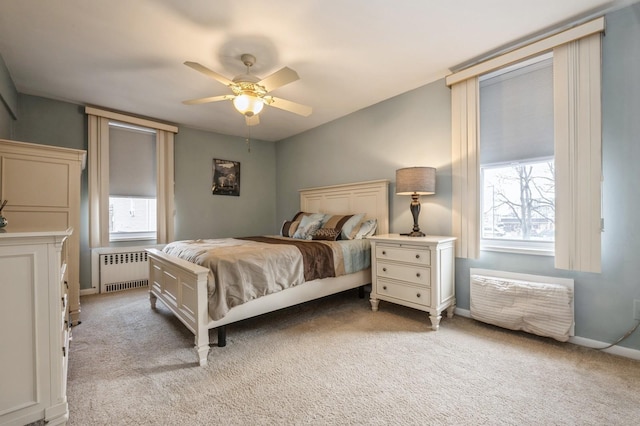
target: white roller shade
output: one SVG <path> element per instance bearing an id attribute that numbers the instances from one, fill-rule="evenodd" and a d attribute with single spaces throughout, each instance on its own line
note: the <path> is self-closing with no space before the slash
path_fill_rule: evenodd
<path id="1" fill-rule="evenodd" d="M 480 78 L 480 114 L 481 164 L 505 163 L 526 159 L 549 157 L 554 156 L 553 127 L 553 59 L 549 58 L 486 78 Z"/>
<path id="2" fill-rule="evenodd" d="M 109 195 L 114 196 L 126 196 L 156 198 L 156 136 L 155 132 L 137 130 L 133 128 L 126 128 L 110 125 L 109 138 Z"/>

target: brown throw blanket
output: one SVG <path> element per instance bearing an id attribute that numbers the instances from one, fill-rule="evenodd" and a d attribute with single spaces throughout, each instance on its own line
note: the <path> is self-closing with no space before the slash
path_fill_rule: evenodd
<path id="1" fill-rule="evenodd" d="M 310 281 L 330 277 L 335 277 L 335 272 L 333 250 L 327 245 L 319 241 L 295 240 L 288 240 L 259 236 L 253 237 L 241 237 L 236 239 L 253 241 L 257 242 L 273 244 L 282 244 L 293 245 L 301 252 L 303 259 L 305 281 Z"/>

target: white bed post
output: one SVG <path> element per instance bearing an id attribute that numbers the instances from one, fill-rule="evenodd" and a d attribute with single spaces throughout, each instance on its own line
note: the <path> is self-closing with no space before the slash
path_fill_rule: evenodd
<path id="1" fill-rule="evenodd" d="M 206 297 L 208 293 L 207 284 L 207 274 L 199 274 L 196 285 L 198 297 L 197 302 L 195 338 L 195 347 L 198 357 L 200 366 L 204 366 L 207 365 L 207 359 L 210 347 L 209 344 L 209 329 L 208 298 Z"/>

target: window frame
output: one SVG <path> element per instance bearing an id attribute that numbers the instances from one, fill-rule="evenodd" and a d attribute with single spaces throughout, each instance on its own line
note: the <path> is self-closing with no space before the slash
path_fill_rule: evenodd
<path id="1" fill-rule="evenodd" d="M 480 195 L 480 212 L 479 217 L 480 221 L 479 225 L 480 233 L 480 251 L 492 251 L 512 253 L 551 256 L 555 256 L 555 236 L 553 241 L 522 240 L 518 239 L 505 239 L 487 238 L 483 237 L 484 219 L 484 215 L 485 207 L 483 201 L 484 197 Z M 480 194 L 484 194 L 484 171 L 488 168 L 496 168 L 501 166 L 516 165 L 539 164 L 550 161 L 554 161 L 554 156 L 523 159 L 519 161 L 511 162 L 480 164 L 480 173 L 479 188 Z M 554 204 L 554 218 L 555 216 L 555 202 Z"/>
<path id="2" fill-rule="evenodd" d="M 483 235 L 485 210 L 483 201 L 485 188 L 484 183 L 484 169 L 517 164 L 540 163 L 544 161 L 555 161 L 555 153 L 551 156 L 531 158 L 519 158 L 514 161 L 507 161 L 492 163 L 482 163 L 482 145 L 481 140 L 482 129 L 479 129 L 478 136 L 479 141 L 478 164 L 479 179 L 478 180 L 479 201 L 478 220 L 479 247 L 480 251 L 491 251 L 511 253 L 550 256 L 555 256 L 555 236 L 553 241 L 545 241 L 485 238 Z M 530 67 L 535 71 L 539 65 L 546 61 L 551 61 L 553 67 L 553 52 L 549 51 L 517 61 L 506 66 L 488 72 L 478 76 L 478 118 L 482 113 L 481 87 L 484 81 L 525 68 Z M 550 106 L 552 114 L 554 106 L 553 102 Z M 549 83 L 553 85 L 553 78 Z M 554 217 L 555 215 L 555 202 L 554 204 Z"/>

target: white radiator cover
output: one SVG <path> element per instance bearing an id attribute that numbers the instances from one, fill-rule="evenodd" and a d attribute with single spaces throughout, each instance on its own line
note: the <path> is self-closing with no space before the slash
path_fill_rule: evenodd
<path id="1" fill-rule="evenodd" d="M 541 276 L 471 268 L 470 273 L 470 314 L 473 319 L 513 330 L 521 330 L 534 334 L 553 338 L 564 342 L 574 335 L 574 283 L 572 279 Z"/>
<path id="2" fill-rule="evenodd" d="M 137 250 L 135 251 L 126 251 L 115 253 L 99 254 L 99 269 L 100 293 L 106 293 L 148 286 L 148 282 L 149 270 L 147 252 Z"/>

